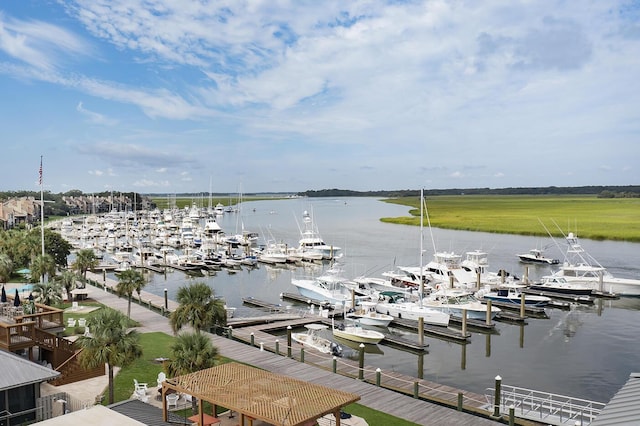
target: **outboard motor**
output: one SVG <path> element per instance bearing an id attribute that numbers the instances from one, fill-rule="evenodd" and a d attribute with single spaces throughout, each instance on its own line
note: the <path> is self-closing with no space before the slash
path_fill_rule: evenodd
<path id="1" fill-rule="evenodd" d="M 341 357 L 343 352 L 343 348 L 338 344 L 334 342 L 331 342 L 331 347 L 330 345 L 332 355 L 334 356 Z"/>

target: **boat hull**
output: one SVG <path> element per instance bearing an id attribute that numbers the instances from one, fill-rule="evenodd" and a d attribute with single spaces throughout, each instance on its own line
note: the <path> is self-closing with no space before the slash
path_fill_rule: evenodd
<path id="1" fill-rule="evenodd" d="M 345 327 L 345 329 L 343 330 L 336 328 L 333 331 L 334 336 L 337 337 L 359 343 L 368 344 L 377 344 L 384 338 L 384 334 L 376 331 L 371 330 L 367 330 L 360 327 Z"/>
<path id="2" fill-rule="evenodd" d="M 426 308 L 410 303 L 379 303 L 375 306 L 377 312 L 392 316 L 396 318 L 407 319 L 418 321 L 421 318 L 423 318 L 423 323 L 428 324 L 442 326 L 448 326 L 450 317 L 448 313 L 433 309 Z"/>
<path id="3" fill-rule="evenodd" d="M 569 287 L 550 286 L 540 285 L 531 285 L 528 287 L 532 290 L 551 292 L 555 293 L 572 295 L 583 296 L 590 296 L 592 292 L 591 288 Z"/>

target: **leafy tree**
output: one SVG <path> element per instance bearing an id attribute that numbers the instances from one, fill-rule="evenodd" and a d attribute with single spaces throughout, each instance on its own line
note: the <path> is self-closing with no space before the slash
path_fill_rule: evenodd
<path id="1" fill-rule="evenodd" d="M 43 255 L 39 254 L 39 255 L 34 256 L 30 264 L 31 274 L 32 280 L 35 281 L 37 276 L 41 282 L 45 276 L 54 277 L 57 269 L 55 262 L 52 256 L 46 253 Z"/>
<path id="2" fill-rule="evenodd" d="M 110 309 L 101 309 L 86 321 L 91 334 L 80 337 L 77 342 L 82 351 L 79 356 L 80 363 L 86 368 L 95 368 L 106 363 L 108 371 L 108 382 L 109 404 L 114 403 L 114 367 L 125 367 L 142 356 L 142 348 L 140 344 L 140 335 L 135 329 L 128 330 L 128 319 L 118 311 Z"/>
<path id="3" fill-rule="evenodd" d="M 118 275 L 118 282 L 116 286 L 116 290 L 119 295 L 126 295 L 128 299 L 127 317 L 130 318 L 131 300 L 133 292 L 136 291 L 139 296 L 142 289 L 146 283 L 141 272 L 133 269 L 129 269 L 122 272 Z"/>
<path id="4" fill-rule="evenodd" d="M 185 287 L 180 287 L 177 292 L 176 299 L 179 304 L 178 308 L 170 314 L 169 320 L 174 333 L 180 330 L 184 325 L 189 324 L 198 334 L 203 328 L 207 329 L 215 325 L 226 326 L 226 311 L 223 300 L 215 298 L 213 290 L 206 284 L 202 282 L 197 282 Z"/>
<path id="5" fill-rule="evenodd" d="M 218 349 L 212 345 L 211 341 L 206 335 L 199 333 L 180 333 L 171 347 L 171 359 L 167 366 L 167 374 L 171 377 L 188 374 L 215 366 L 218 360 Z M 194 414 L 197 413 L 197 405 L 196 398 L 192 398 L 192 410 Z"/>
<path id="6" fill-rule="evenodd" d="M 77 252 L 75 261 L 72 266 L 72 268 L 81 274 L 82 278 L 86 281 L 86 274 L 88 270 L 93 269 L 99 265 L 99 261 L 96 257 L 95 253 L 93 249 L 82 249 Z"/>
<path id="7" fill-rule="evenodd" d="M 71 291 L 76 288 L 76 283 L 78 276 L 74 272 L 69 270 L 65 270 L 59 275 L 54 279 L 65 291 L 67 295 L 67 300 L 70 301 L 72 300 L 72 296 Z"/>
<path id="8" fill-rule="evenodd" d="M 73 247 L 69 242 L 62 237 L 60 233 L 51 230 L 45 227 L 44 233 L 45 253 L 50 254 L 58 267 L 63 268 L 68 267 L 67 260 Z M 40 230 L 33 230 L 32 233 L 37 232 L 40 236 Z"/>
<path id="9" fill-rule="evenodd" d="M 0 252 L 0 282 L 6 283 L 10 279 L 13 269 L 13 263 L 11 259 L 8 254 Z"/>
<path id="10" fill-rule="evenodd" d="M 62 293 L 63 289 L 60 283 L 56 280 L 52 280 L 47 282 L 39 282 L 34 285 L 33 290 L 34 297 L 36 302 L 51 306 L 56 305 L 62 302 Z"/>
<path id="11" fill-rule="evenodd" d="M 35 239 L 35 234 L 31 235 L 23 230 L 12 229 L 8 231 L 3 232 L 0 239 L 0 251 L 10 256 L 13 263 L 14 267 L 18 269 L 23 267 L 27 267 L 34 255 L 41 253 L 41 246 L 40 239 Z"/>

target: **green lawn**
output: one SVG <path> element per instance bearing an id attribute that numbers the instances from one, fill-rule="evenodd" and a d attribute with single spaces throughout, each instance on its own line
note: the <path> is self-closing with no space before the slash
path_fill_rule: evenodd
<path id="1" fill-rule="evenodd" d="M 640 242 L 640 198 L 620 198 L 612 199 L 589 196 L 475 196 L 460 195 L 427 197 L 426 208 L 432 227 L 464 230 L 542 236 L 548 236 L 547 230 L 555 237 L 561 237 L 563 233 L 574 232 L 581 238 Z M 413 207 L 410 217 L 382 218 L 384 222 L 416 225 L 420 224 L 420 200 L 416 197 L 394 198 L 383 201 Z"/>
<path id="2" fill-rule="evenodd" d="M 133 393 L 134 379 L 148 383 L 149 387 L 156 386 L 157 375 L 162 369 L 162 365 L 155 362 L 154 359 L 162 357 L 170 357 L 169 349 L 175 338 L 161 332 L 155 332 L 141 334 L 141 344 L 143 348 L 143 356 L 132 364 L 120 370 L 115 379 L 114 386 L 116 402 L 129 399 Z M 364 418 L 371 425 L 386 424 L 390 425 L 407 426 L 415 424 L 369 408 L 359 404 L 351 404 L 345 408 L 345 412 Z M 105 389 L 103 403 L 107 405 L 107 389 Z M 221 362 L 229 362 L 234 360 L 221 357 Z M 205 412 L 210 412 L 210 405 L 205 404 Z M 223 408 L 219 407 L 219 412 L 227 411 Z"/>

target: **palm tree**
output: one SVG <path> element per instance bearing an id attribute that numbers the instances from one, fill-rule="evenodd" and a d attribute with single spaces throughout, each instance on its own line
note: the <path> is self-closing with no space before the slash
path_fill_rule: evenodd
<path id="1" fill-rule="evenodd" d="M 55 280 L 45 282 L 39 282 L 34 285 L 33 290 L 35 302 L 44 304 L 50 306 L 56 305 L 62 302 L 62 294 L 63 288 L 59 281 Z"/>
<path id="2" fill-rule="evenodd" d="M 187 374 L 215 366 L 218 360 L 218 349 L 212 345 L 211 341 L 206 335 L 198 333 L 179 333 L 171 347 L 171 360 L 167 365 L 167 374 L 171 377 Z M 194 414 L 197 413 L 197 407 L 196 398 L 192 398 L 192 410 Z"/>
<path id="3" fill-rule="evenodd" d="M 83 278 L 86 282 L 86 275 L 88 270 L 98 267 L 99 261 L 96 257 L 94 250 L 90 249 L 82 249 L 77 252 L 76 256 L 76 260 L 72 266 Z"/>
<path id="4" fill-rule="evenodd" d="M 91 333 L 81 337 L 77 341 L 82 351 L 79 356 L 80 363 L 86 368 L 95 368 L 106 363 L 108 371 L 109 404 L 114 403 L 114 376 L 113 367 L 124 367 L 142 356 L 142 348 L 140 344 L 140 335 L 136 330 L 128 329 L 128 320 L 121 312 L 106 308 L 100 310 L 86 321 Z"/>
<path id="5" fill-rule="evenodd" d="M 185 287 L 179 287 L 176 298 L 179 305 L 177 309 L 171 313 L 169 317 L 170 323 L 174 333 L 180 330 L 186 324 L 190 324 L 197 334 L 204 328 L 208 329 L 214 325 L 218 325 L 222 326 L 226 325 L 226 311 L 223 300 L 214 298 L 214 292 L 208 285 L 202 282 L 197 282 Z"/>
<path id="6" fill-rule="evenodd" d="M 131 298 L 134 291 L 135 291 L 140 295 L 141 290 L 144 286 L 146 284 L 142 273 L 133 269 L 128 269 L 119 274 L 118 279 L 118 283 L 116 286 L 116 290 L 119 295 L 126 295 L 128 299 L 127 317 L 130 318 L 131 302 Z"/>
<path id="7" fill-rule="evenodd" d="M 63 287 L 66 292 L 68 301 L 72 301 L 72 296 L 71 291 L 76 288 L 76 283 L 78 276 L 73 272 L 69 270 L 64 270 L 60 275 L 55 277 L 54 281 L 58 283 Z"/>
<path id="8" fill-rule="evenodd" d="M 40 254 L 33 257 L 30 264 L 31 274 L 32 279 L 39 276 L 39 281 L 44 281 L 44 276 L 54 277 L 56 272 L 57 267 L 55 262 L 53 258 L 50 254 L 45 253 L 44 255 Z"/>
<path id="9" fill-rule="evenodd" d="M 10 257 L 5 253 L 0 253 L 0 282 L 4 283 L 8 282 L 10 277 L 13 270 L 13 263 Z"/>

